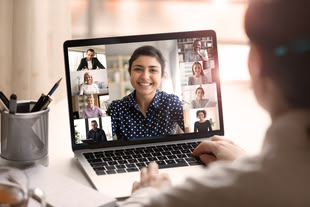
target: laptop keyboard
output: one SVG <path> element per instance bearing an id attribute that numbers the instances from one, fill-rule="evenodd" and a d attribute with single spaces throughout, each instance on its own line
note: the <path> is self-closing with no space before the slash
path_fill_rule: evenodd
<path id="1" fill-rule="evenodd" d="M 198 165 L 204 164 L 199 160 L 192 156 L 192 151 L 197 147 L 200 142 L 191 142 L 189 143 L 171 144 L 165 145 L 145 147 L 141 147 L 126 149 L 106 151 L 99 151 L 87 153 L 83 153 L 84 156 L 95 171 L 97 175 L 101 175 L 121 173 L 126 173 L 139 171 L 142 167 L 147 167 L 148 163 L 154 161 L 159 165 L 159 169 L 168 168 L 189 166 Z"/>

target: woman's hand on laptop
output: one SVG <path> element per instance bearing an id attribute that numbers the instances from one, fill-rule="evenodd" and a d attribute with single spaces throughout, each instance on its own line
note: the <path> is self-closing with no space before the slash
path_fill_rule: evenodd
<path id="1" fill-rule="evenodd" d="M 224 137 L 218 136 L 213 136 L 210 140 L 201 142 L 195 149 L 192 153 L 194 157 L 200 157 L 200 160 L 206 165 L 213 161 L 220 160 L 233 161 L 242 155 L 246 154 L 246 151 L 236 144 L 231 140 Z"/>
<path id="2" fill-rule="evenodd" d="M 168 175 L 164 173 L 159 174 L 158 170 L 158 166 L 157 163 L 153 162 L 151 162 L 148 166 L 148 168 L 142 168 L 140 172 L 140 182 L 136 181 L 133 183 L 132 192 L 133 192 L 141 188 L 148 187 L 152 187 L 160 189 L 161 188 L 165 186 L 169 186 L 172 184 Z"/>

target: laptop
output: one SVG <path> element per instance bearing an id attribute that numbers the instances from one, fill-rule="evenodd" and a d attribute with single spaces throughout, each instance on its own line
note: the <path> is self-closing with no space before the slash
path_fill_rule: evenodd
<path id="1" fill-rule="evenodd" d="M 76 158 L 87 176 L 95 188 L 101 192 L 119 198 L 129 196 L 131 192 L 132 183 L 139 179 L 140 169 L 153 161 L 158 163 L 160 171 L 170 174 L 173 185 L 182 182 L 188 174 L 194 174 L 197 169 L 203 167 L 202 163 L 190 154 L 199 143 L 210 138 L 214 135 L 224 135 L 223 117 L 219 73 L 216 33 L 212 30 L 171 33 L 167 33 L 87 39 L 69 40 L 64 43 L 64 53 L 71 134 L 72 149 Z M 140 51 L 140 48 L 154 48 L 161 53 L 165 63 L 165 67 L 159 79 L 159 84 L 152 102 L 144 116 L 136 101 L 136 95 L 142 98 L 140 89 L 134 82 L 133 69 L 128 67 L 134 67 L 136 59 L 129 61 L 134 51 Z M 145 68 L 137 70 L 152 73 L 153 69 Z M 159 62 L 158 57 L 148 56 L 151 58 Z M 161 64 L 158 68 L 162 70 Z M 175 114 L 173 110 L 178 110 Z"/>

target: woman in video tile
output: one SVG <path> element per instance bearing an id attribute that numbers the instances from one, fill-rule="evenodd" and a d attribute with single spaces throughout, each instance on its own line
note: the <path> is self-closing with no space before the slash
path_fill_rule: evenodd
<path id="1" fill-rule="evenodd" d="M 97 93 L 99 93 L 99 89 L 97 85 L 94 83 L 93 82 L 93 76 L 88 72 L 87 71 L 84 75 L 84 82 L 81 87 L 80 90 L 80 95 L 87 95 Z"/>
<path id="2" fill-rule="evenodd" d="M 205 66 L 204 69 L 206 68 L 207 63 L 208 59 L 208 55 L 207 51 L 201 48 L 201 41 L 199 40 L 195 40 L 193 44 L 193 50 L 187 53 L 187 57 L 188 57 L 186 61 L 191 62 L 198 61 L 202 61 Z"/>
<path id="3" fill-rule="evenodd" d="M 205 92 L 203 88 L 202 87 L 198 87 L 195 92 L 196 96 L 196 99 L 192 100 L 191 105 L 191 106 L 193 109 L 198 108 L 205 108 L 209 101 L 209 99 L 205 99 L 203 98 L 205 94 Z"/>
<path id="4" fill-rule="evenodd" d="M 196 115 L 199 120 L 200 121 L 195 122 L 194 127 L 194 132 L 204 133 L 205 132 L 212 131 L 212 129 L 211 124 L 209 120 L 206 120 L 207 114 L 208 113 L 204 110 L 198 110 L 196 113 Z"/>
<path id="5" fill-rule="evenodd" d="M 160 51 L 152 46 L 143 46 L 136 49 L 129 60 L 129 70 L 131 84 L 135 90 L 132 93 L 120 100 L 113 101 L 110 106 L 112 123 L 113 137 L 116 133 L 118 139 L 129 139 L 158 136 L 162 136 L 184 131 L 184 127 L 182 103 L 176 95 L 168 94 L 163 91 L 159 91 L 159 87 L 164 73 L 165 63 L 163 56 Z"/>
<path id="6" fill-rule="evenodd" d="M 193 76 L 189 77 L 188 80 L 188 85 L 200 85 L 208 83 L 207 77 L 205 76 L 203 72 L 201 63 L 199 62 L 194 62 L 192 66 L 192 70 Z"/>

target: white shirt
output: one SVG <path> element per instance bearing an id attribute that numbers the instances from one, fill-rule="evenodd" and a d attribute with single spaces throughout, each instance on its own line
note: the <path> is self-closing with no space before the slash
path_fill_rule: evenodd
<path id="1" fill-rule="evenodd" d="M 91 70 L 93 66 L 92 65 L 92 61 L 90 60 L 91 61 L 87 61 L 88 65 L 88 69 Z"/>
<path id="2" fill-rule="evenodd" d="M 80 95 L 84 95 L 82 94 L 87 95 L 97 93 L 99 93 L 99 89 L 97 85 L 93 83 L 93 84 L 90 85 L 86 84 L 82 84 L 81 88 L 80 89 Z"/>
<path id="3" fill-rule="evenodd" d="M 167 207 L 174 206 L 180 207 L 219 206 L 255 206 L 259 207 L 266 206 L 310 206 L 310 110 L 300 110 L 287 113 L 276 119 L 266 133 L 265 139 L 261 154 L 258 156 L 245 156 L 240 158 L 232 163 L 223 162 L 216 162 L 203 169 L 193 177 L 187 179 L 185 184 L 158 190 L 150 187 L 138 190 L 127 200 L 121 205 L 128 207 L 153 206 L 163 206 Z"/>
<path id="4" fill-rule="evenodd" d="M 202 57 L 204 58 L 207 60 L 208 60 L 208 54 L 206 50 L 200 50 L 200 55 L 203 56 L 201 57 L 194 51 L 190 51 L 186 53 L 186 62 L 190 62 L 203 61 L 202 59 Z"/>

